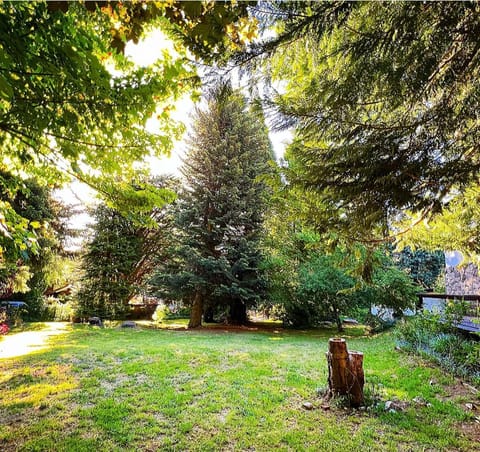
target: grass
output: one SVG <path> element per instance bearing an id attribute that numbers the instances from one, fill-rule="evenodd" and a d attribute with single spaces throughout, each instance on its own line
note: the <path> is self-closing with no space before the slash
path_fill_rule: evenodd
<path id="1" fill-rule="evenodd" d="M 17 358 L 0 360 L 0 450 L 56 451 L 243 450 L 379 451 L 416 450 L 479 450 L 473 416 L 462 408 L 466 399 L 478 404 L 478 395 L 452 395 L 453 379 L 435 367 L 396 351 L 390 333 L 367 338 L 360 328 L 348 328 L 346 336 L 349 348 L 363 351 L 367 389 L 384 400 L 396 399 L 409 405 L 405 410 L 393 413 L 385 412 L 382 405 L 370 411 L 352 411 L 333 404 L 327 409 L 317 390 L 326 385 L 327 374 L 325 354 L 328 338 L 336 334 L 332 330 L 296 332 L 274 329 L 251 331 L 214 329 L 194 331 L 104 328 L 75 326 L 66 335 L 55 338 L 50 349 Z M 308 411 L 301 406 L 306 401 L 313 403 L 315 409 Z M 418 405 L 411 401 L 417 396 L 429 403 Z"/>

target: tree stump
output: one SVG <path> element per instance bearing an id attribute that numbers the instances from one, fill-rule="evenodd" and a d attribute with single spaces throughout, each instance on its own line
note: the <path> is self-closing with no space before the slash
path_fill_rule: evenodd
<path id="1" fill-rule="evenodd" d="M 363 353 L 355 351 L 350 351 L 348 354 L 349 358 L 348 363 L 348 381 L 350 400 L 351 406 L 358 407 L 362 405 L 364 401 L 364 395 L 363 391 L 364 385 L 363 357 Z"/>
<path id="2" fill-rule="evenodd" d="M 329 374 L 328 378 L 329 394 L 331 397 L 340 396 L 349 396 L 351 406 L 356 407 L 360 406 L 364 400 L 363 390 L 364 384 L 363 359 L 363 353 L 354 351 L 348 353 L 346 341 L 340 338 L 331 338 L 329 341 L 329 349 L 327 353 L 328 368 Z"/>

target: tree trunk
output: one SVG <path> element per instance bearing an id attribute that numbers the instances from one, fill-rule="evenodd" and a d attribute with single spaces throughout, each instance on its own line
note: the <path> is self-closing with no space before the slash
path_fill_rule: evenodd
<path id="1" fill-rule="evenodd" d="M 188 328 L 195 328 L 200 327 L 202 323 L 203 305 L 203 297 L 200 291 L 198 289 L 195 293 L 195 295 L 190 314 L 190 318 Z"/>
<path id="2" fill-rule="evenodd" d="M 214 310 L 212 307 L 208 307 L 205 309 L 204 318 L 204 322 L 209 323 L 214 323 Z"/>
<path id="3" fill-rule="evenodd" d="M 361 406 L 364 401 L 363 389 L 364 385 L 363 358 L 363 353 L 354 351 L 348 353 L 346 341 L 340 338 L 331 338 L 329 341 L 329 349 L 327 353 L 328 369 L 329 373 L 328 377 L 329 393 L 330 397 L 341 396 L 349 396 L 351 406 L 356 407 Z"/>
<path id="4" fill-rule="evenodd" d="M 234 325 L 245 325 L 247 322 L 247 309 L 245 304 L 237 300 L 230 303 L 229 322 Z"/>
<path id="5" fill-rule="evenodd" d="M 348 394 L 347 371 L 348 356 L 347 345 L 345 339 L 337 338 L 331 338 L 329 341 L 329 349 L 327 353 L 328 369 L 329 373 L 328 377 L 329 393 L 331 396 L 344 395 Z"/>
<path id="6" fill-rule="evenodd" d="M 348 366 L 349 370 L 348 377 L 348 382 L 350 398 L 350 402 L 352 407 L 357 407 L 361 406 L 364 402 L 364 395 L 363 391 L 364 385 L 363 357 L 363 353 L 354 351 L 348 352 L 349 358 Z"/>
<path id="7" fill-rule="evenodd" d="M 335 306 L 334 310 L 335 314 L 335 321 L 337 328 L 337 330 L 339 333 L 343 331 L 343 325 L 339 312 L 339 311 Z"/>

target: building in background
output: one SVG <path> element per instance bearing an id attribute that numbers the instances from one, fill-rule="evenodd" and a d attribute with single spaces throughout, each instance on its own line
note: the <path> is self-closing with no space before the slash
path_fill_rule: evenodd
<path id="1" fill-rule="evenodd" d="M 474 263 L 469 263 L 462 265 L 464 259 L 462 253 L 456 251 L 451 252 L 445 252 L 445 259 L 446 263 L 445 274 L 445 290 L 446 294 L 459 295 L 480 295 L 480 279 L 478 267 Z"/>

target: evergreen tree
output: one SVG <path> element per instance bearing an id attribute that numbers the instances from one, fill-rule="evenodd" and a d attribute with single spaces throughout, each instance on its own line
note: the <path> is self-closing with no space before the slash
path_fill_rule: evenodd
<path id="1" fill-rule="evenodd" d="M 393 259 L 397 267 L 407 271 L 415 283 L 420 285 L 425 289 L 429 289 L 433 288 L 438 278 L 445 270 L 445 257 L 443 251 L 427 251 L 422 249 L 414 250 L 407 246 L 400 252 L 393 254 Z"/>
<path id="2" fill-rule="evenodd" d="M 101 204 L 94 213 L 93 239 L 87 244 L 87 252 L 83 260 L 84 275 L 82 287 L 79 293 L 79 316 L 93 315 L 105 318 L 120 318 L 125 315 L 128 301 L 134 295 L 134 290 L 128 280 L 128 275 L 132 272 L 141 253 L 141 243 L 133 223 L 115 210 Z"/>
<path id="3" fill-rule="evenodd" d="M 93 315 L 110 318 L 121 318 L 127 313 L 128 303 L 133 296 L 145 293 L 148 289 L 147 285 L 153 271 L 158 262 L 164 259 L 163 253 L 166 248 L 165 240 L 168 236 L 168 230 L 172 227 L 168 207 L 156 208 L 145 214 L 146 218 L 141 223 L 126 217 L 119 211 L 105 205 L 99 205 L 94 212 L 93 236 L 87 246 L 87 250 L 83 262 L 84 277 L 82 287 L 79 293 L 79 316 Z M 175 188 L 175 182 L 168 178 L 157 178 L 146 184 L 136 185 L 131 188 L 144 189 L 146 185 L 161 190 Z"/>
<path id="4" fill-rule="evenodd" d="M 269 162 L 272 158 L 272 152 L 262 114 L 247 106 L 245 99 L 227 84 L 219 83 L 207 97 L 208 107 L 204 110 L 197 110 L 189 151 L 185 159 L 182 170 L 185 186 L 178 198 L 176 219 L 178 231 L 178 239 L 175 252 L 167 267 L 157 275 L 156 282 L 164 295 L 180 299 L 192 305 L 189 327 L 201 326 L 202 313 L 210 320 L 215 310 L 225 309 L 229 322 L 239 324 L 247 321 L 247 308 L 257 303 L 264 291 L 264 280 L 259 267 L 260 259 L 259 242 L 267 194 L 265 185 L 259 177 L 269 171 Z"/>
<path id="5" fill-rule="evenodd" d="M 290 150 L 290 181 L 315 192 L 327 207 L 321 222 L 356 239 L 376 239 L 385 233 L 383 226 L 397 219 L 399 211 L 411 210 L 419 213 L 419 221 L 443 208 L 447 200 L 464 192 L 469 183 L 478 179 L 479 167 L 477 145 L 480 135 L 478 112 L 480 62 L 479 58 L 480 6 L 478 2 L 340 2 L 274 2 L 268 17 L 278 17 L 281 24 L 279 36 L 261 45 L 253 45 L 243 61 L 252 61 L 252 56 L 276 54 L 268 66 L 272 78 L 284 82 L 282 93 L 274 99 L 279 113 L 277 126 L 295 126 L 296 138 Z"/>

